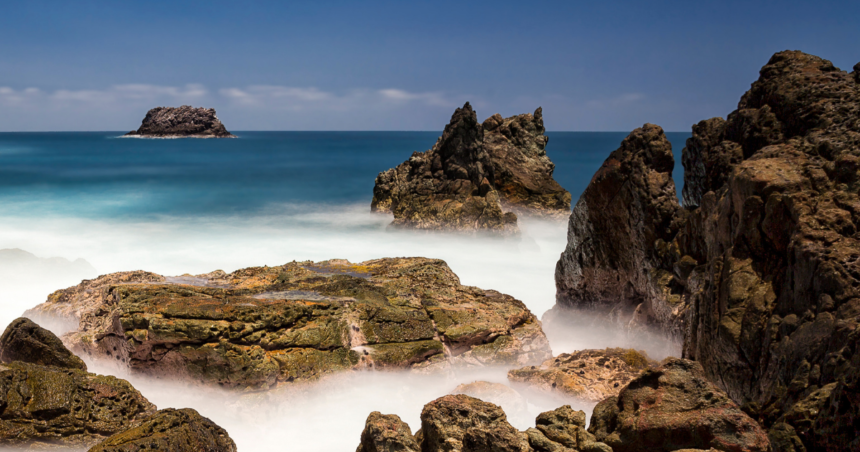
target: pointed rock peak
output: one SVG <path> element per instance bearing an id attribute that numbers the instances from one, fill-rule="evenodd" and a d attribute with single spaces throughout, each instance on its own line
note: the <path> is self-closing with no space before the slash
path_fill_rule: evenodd
<path id="1" fill-rule="evenodd" d="M 19 361 L 46 366 L 53 366 L 62 368 L 87 370 L 85 363 L 65 347 L 61 340 L 50 331 L 41 327 L 27 318 L 22 317 L 12 321 L 0 338 L 0 362 L 8 363 L 15 361 Z"/>
<path id="2" fill-rule="evenodd" d="M 671 173 L 674 167 L 674 159 L 671 144 L 666 137 L 662 128 L 657 125 L 648 123 L 632 131 L 622 142 L 621 147 L 610 156 L 635 158 L 640 161 L 643 165 L 651 167 L 654 171 Z M 637 158 L 633 155 L 642 151 L 642 155 Z"/>
<path id="3" fill-rule="evenodd" d="M 542 123 L 542 107 L 539 106 L 535 111 L 534 114 L 533 113 L 535 119 L 541 121 Z"/>
<path id="4" fill-rule="evenodd" d="M 860 62 L 859 62 L 853 66 L 853 76 L 856 83 L 860 84 Z"/>

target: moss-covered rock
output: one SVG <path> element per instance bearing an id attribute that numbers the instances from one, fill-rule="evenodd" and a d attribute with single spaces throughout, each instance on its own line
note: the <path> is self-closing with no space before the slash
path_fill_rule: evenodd
<path id="1" fill-rule="evenodd" d="M 155 407 L 126 381 L 109 376 L 101 376 L 74 369 L 64 369 L 19 362 L 0 364 L 0 445 L 21 446 L 55 445 L 73 447 L 89 447 L 155 413 Z"/>
<path id="2" fill-rule="evenodd" d="M 386 368 L 432 367 L 447 363 L 524 365 L 549 358 L 549 347 L 536 317 L 518 300 L 498 292 L 463 286 L 443 261 L 423 258 L 378 259 L 357 264 L 344 261 L 294 262 L 281 266 L 240 269 L 230 274 L 216 272 L 196 277 L 167 278 L 144 272 L 111 275 L 57 293 L 36 309 L 41 315 L 73 312 L 79 315 L 79 329 L 65 337 L 75 351 L 100 359 L 108 358 L 139 373 L 182 378 L 228 388 L 265 389 L 281 383 L 312 379 L 334 372 L 363 367 Z"/>
<path id="3" fill-rule="evenodd" d="M 18 361 L 47 366 L 53 366 L 72 369 L 87 370 L 86 364 L 78 357 L 73 354 L 65 347 L 60 339 L 50 331 L 43 328 L 26 318 L 19 318 L 10 323 L 0 338 L 0 362 L 8 363 Z"/>
<path id="4" fill-rule="evenodd" d="M 97 445 L 91 448 L 89 452 L 136 452 L 144 450 L 150 450 L 176 452 L 236 452 L 236 446 L 226 431 L 207 418 L 203 417 L 196 411 L 192 409 L 165 409 L 159 411 L 154 415 L 128 429 L 114 435 Z"/>

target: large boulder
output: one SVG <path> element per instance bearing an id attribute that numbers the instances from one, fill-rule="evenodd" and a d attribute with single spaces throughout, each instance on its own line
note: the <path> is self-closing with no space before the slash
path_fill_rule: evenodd
<path id="1" fill-rule="evenodd" d="M 157 107 L 148 111 L 138 130 L 129 132 L 125 136 L 168 138 L 235 138 L 235 136 L 229 133 L 217 117 L 215 110 L 199 107 L 193 107 L 185 105 L 180 107 Z"/>
<path id="2" fill-rule="evenodd" d="M 528 366 L 508 371 L 508 379 L 513 382 L 526 383 L 542 390 L 561 393 L 565 395 L 588 401 L 599 402 L 610 396 L 617 395 L 621 389 L 646 369 L 656 367 L 657 363 L 651 359 L 643 352 L 631 349 L 609 348 L 604 350 L 583 350 L 568 354 L 561 354 L 544 362 L 538 366 Z"/>
<path id="3" fill-rule="evenodd" d="M 109 376 L 100 376 L 76 369 L 43 366 L 21 362 L 0 364 L 0 447 L 90 447 L 150 416 L 155 412 L 155 407 L 126 381 Z"/>
<path id="4" fill-rule="evenodd" d="M 680 209 L 674 183 L 671 176 L 674 165 L 671 145 L 660 126 L 646 124 L 626 137 L 619 148 L 612 152 L 594 176 L 574 208 L 569 220 L 568 243 L 556 266 L 557 306 L 593 311 L 626 327 L 636 324 L 657 324 L 671 331 L 678 330 L 678 320 L 683 312 L 678 282 L 665 263 L 674 259 L 674 252 L 668 244 L 677 234 L 679 223 L 677 219 Z"/>
<path id="5" fill-rule="evenodd" d="M 518 300 L 497 292 L 463 285 L 443 261 L 423 258 L 390 258 L 353 264 L 347 261 L 293 262 L 282 266 L 244 268 L 229 274 L 219 271 L 197 276 L 167 277 L 145 272 L 130 272 L 107 275 L 52 294 L 45 303 L 33 309 L 33 314 L 58 316 L 76 321 L 79 329 L 63 337 L 75 352 L 111 362 L 135 373 L 189 380 L 229 388 L 265 389 L 283 383 L 313 379 L 335 372 L 361 368 L 434 369 L 453 364 L 476 365 L 522 365 L 547 359 L 552 354 L 538 319 Z"/>
<path id="6" fill-rule="evenodd" d="M 372 412 L 367 418 L 365 427 L 361 435 L 361 441 L 356 452 L 420 452 L 421 448 L 413 435 L 409 426 L 396 415 L 384 415 L 379 412 Z"/>
<path id="7" fill-rule="evenodd" d="M 589 430 L 600 441 L 609 445 L 614 452 L 674 451 L 680 449 L 705 449 L 712 448 L 725 451 L 770 451 L 770 445 L 767 433 L 721 390 L 707 380 L 700 365 L 689 360 L 671 359 L 658 369 L 645 371 L 642 375 L 632 381 L 616 396 L 610 397 L 598 404 L 594 410 Z"/>
<path id="8" fill-rule="evenodd" d="M 525 114 L 504 118 L 498 114 L 491 116 L 482 123 L 484 134 L 483 146 L 489 156 L 494 171 L 493 186 L 499 192 L 503 208 L 514 211 L 522 215 L 533 215 L 553 217 L 565 217 L 570 214 L 571 195 L 552 178 L 555 166 L 546 154 L 546 145 L 548 141 L 545 130 L 540 106 L 533 114 Z"/>
<path id="9" fill-rule="evenodd" d="M 0 338 L 0 362 L 6 363 L 18 361 L 41 365 L 72 369 L 87 370 L 86 364 L 78 357 L 70 352 L 56 335 L 26 318 L 19 318 L 10 323 Z"/>
<path id="10" fill-rule="evenodd" d="M 151 417 L 134 425 L 128 429 L 111 436 L 99 444 L 91 448 L 88 452 L 137 452 L 143 450 L 152 450 L 176 452 L 236 452 L 236 446 L 226 431 L 207 418 L 203 417 L 196 411 L 192 409 L 165 409 L 159 411 Z"/>
<path id="11" fill-rule="evenodd" d="M 527 436 L 521 433 L 508 423 L 505 413 L 499 406 L 463 394 L 444 396 L 426 405 L 421 414 L 422 452 L 474 452 L 483 451 L 504 452 L 527 452 L 531 450 Z"/>

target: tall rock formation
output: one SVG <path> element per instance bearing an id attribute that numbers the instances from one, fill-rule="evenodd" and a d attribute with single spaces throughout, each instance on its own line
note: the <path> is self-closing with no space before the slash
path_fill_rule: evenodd
<path id="1" fill-rule="evenodd" d="M 640 236 L 628 243 L 627 257 L 614 261 L 584 261 L 586 269 L 567 251 L 558 265 L 559 303 L 564 303 L 572 280 L 577 288 L 603 284 L 604 268 L 625 269 L 616 263 L 632 260 L 658 243 L 670 250 L 661 270 L 671 271 L 674 289 L 657 294 L 651 305 L 679 306 L 672 330 L 684 331 L 684 356 L 700 361 L 706 375 L 769 429 L 773 444 L 809 450 L 860 449 L 860 399 L 856 395 L 860 358 L 860 239 L 857 235 L 860 218 L 860 86 L 857 75 L 839 70 L 829 61 L 794 50 L 775 53 L 727 120 L 716 118 L 696 124 L 682 156 L 685 168 L 684 210 L 678 210 L 672 219 L 674 237 Z M 600 232 L 572 226 L 571 244 L 600 241 Z M 639 209 L 641 198 L 630 201 L 629 209 Z M 606 309 L 619 303 L 605 298 Z"/>
<path id="2" fill-rule="evenodd" d="M 503 208 L 522 214 L 555 217 L 566 217 L 570 211 L 571 195 L 552 178 L 555 166 L 546 154 L 545 148 L 548 141 L 545 130 L 540 106 L 533 115 L 528 113 L 505 118 L 498 114 L 493 115 L 483 122 L 484 138 L 483 144 L 492 164 L 494 173 L 493 186 L 500 194 Z"/>
<path id="3" fill-rule="evenodd" d="M 666 262 L 674 261 L 675 254 L 669 244 L 678 232 L 680 208 L 671 174 L 674 166 L 671 145 L 660 126 L 648 124 L 632 132 L 608 158 L 594 176 L 574 208 L 569 220 L 568 243 L 558 262 L 556 270 L 557 302 L 559 306 L 585 309 L 601 313 L 625 326 L 635 323 L 656 323 L 673 328 L 681 312 L 679 285 Z"/>
<path id="4" fill-rule="evenodd" d="M 217 117 L 214 109 L 208 109 L 201 107 L 197 108 L 185 105 L 180 107 L 157 107 L 149 110 L 138 130 L 129 132 L 125 136 L 149 137 L 158 138 L 235 138 L 235 136 L 229 133 Z"/>
<path id="5" fill-rule="evenodd" d="M 555 216 L 569 211 L 570 195 L 551 178 L 554 166 L 545 153 L 546 142 L 541 111 L 504 119 L 496 114 L 481 124 L 468 101 L 462 108 L 458 108 L 435 145 L 427 152 L 415 152 L 409 160 L 377 175 L 373 192 L 371 211 L 394 213 L 393 226 L 418 229 L 474 231 L 481 230 L 504 234 L 512 234 L 518 232 L 516 211 L 520 213 Z"/>

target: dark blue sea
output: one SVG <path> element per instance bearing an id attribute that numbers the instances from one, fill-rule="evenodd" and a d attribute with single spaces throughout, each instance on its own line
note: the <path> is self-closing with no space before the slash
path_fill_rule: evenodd
<path id="1" fill-rule="evenodd" d="M 497 290 L 520 299 L 539 317 L 555 302 L 554 269 L 567 243 L 567 222 L 520 218 L 521 236 L 513 239 L 389 230 L 390 216 L 369 212 L 375 175 L 434 145 L 437 132 L 238 132 L 239 139 L 131 139 L 108 133 L 0 133 L 0 324 L 4 326 L 55 291 L 110 272 L 142 269 L 165 275 L 195 274 L 296 261 L 344 258 L 356 262 L 385 257 L 420 256 L 444 259 L 463 284 Z M 415 428 L 424 403 L 451 392 L 459 384 L 480 381 L 507 384 L 507 368 L 453 368 L 442 374 L 379 372 L 349 372 L 291 391 L 262 394 L 231 394 L 190 390 L 181 384 L 144 378 L 100 362 L 88 362 L 90 371 L 126 378 L 159 408 L 191 407 L 226 429 L 242 451 L 341 451 L 354 449 L 369 412 L 395 413 Z M 550 133 L 547 153 L 556 165 L 555 178 L 577 199 L 601 163 L 627 134 L 621 133 Z M 544 327 L 554 354 L 592 348 L 633 347 L 646 350 L 656 360 L 677 352 L 675 344 L 640 343 L 617 331 L 559 328 Z M 520 430 L 533 426 L 536 414 L 567 404 L 590 413 L 595 403 L 530 391 L 512 384 L 528 403 L 510 399 L 499 401 L 512 424 Z M 687 134 L 669 134 L 677 159 Z M 77 325 L 42 323 L 60 335 Z M 675 181 L 681 182 L 681 166 L 676 164 Z"/>

